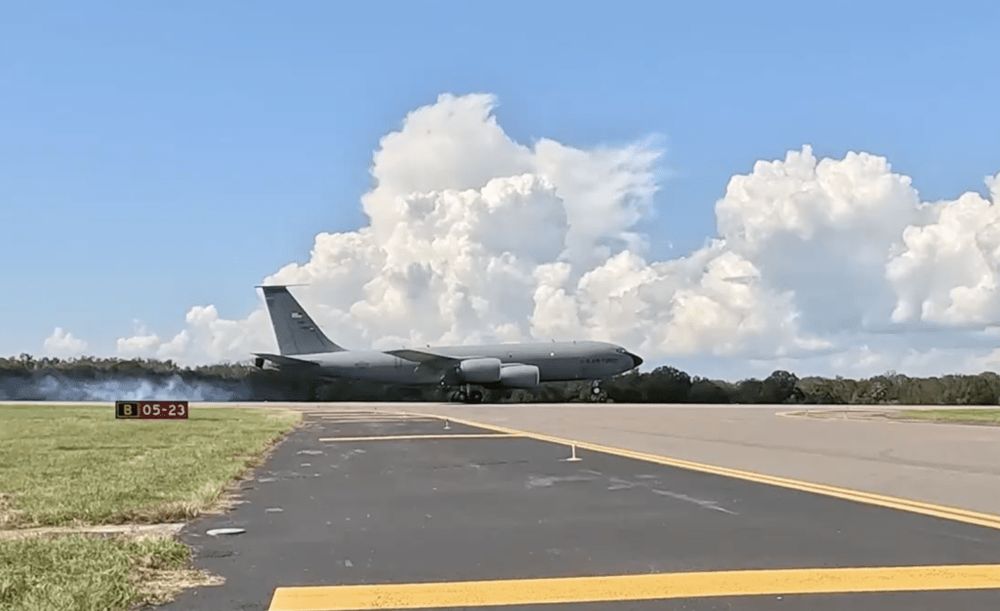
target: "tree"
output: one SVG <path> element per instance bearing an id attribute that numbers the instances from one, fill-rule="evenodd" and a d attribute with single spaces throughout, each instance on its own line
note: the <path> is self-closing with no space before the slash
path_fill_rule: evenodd
<path id="1" fill-rule="evenodd" d="M 789 372 L 782 370 L 776 370 L 762 382 L 761 397 L 763 403 L 776 404 L 790 402 L 796 395 L 798 380 L 797 376 Z"/>
<path id="2" fill-rule="evenodd" d="M 764 387 L 763 383 L 759 380 L 751 378 L 739 382 L 736 386 L 735 393 L 732 398 L 732 402 L 744 404 L 753 404 L 762 402 L 762 398 Z"/>
<path id="3" fill-rule="evenodd" d="M 721 386 L 713 381 L 702 378 L 695 378 L 690 389 L 688 397 L 688 401 L 692 403 L 713 404 L 719 404 L 730 403 L 730 396 Z"/>
<path id="4" fill-rule="evenodd" d="M 651 402 L 664 403 L 686 402 L 692 383 L 690 376 L 686 373 L 672 367 L 662 366 L 652 371 L 639 385 L 642 390 L 643 400 Z"/>

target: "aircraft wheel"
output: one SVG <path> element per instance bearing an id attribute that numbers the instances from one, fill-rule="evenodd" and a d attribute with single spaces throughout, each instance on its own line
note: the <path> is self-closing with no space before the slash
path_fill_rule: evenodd
<path id="1" fill-rule="evenodd" d="M 483 393 L 477 390 L 473 390 L 469 395 L 469 403 L 478 403 L 482 402 L 483 398 Z"/>
<path id="2" fill-rule="evenodd" d="M 452 394 L 451 399 L 455 402 L 466 402 L 467 398 L 465 391 L 457 391 Z"/>

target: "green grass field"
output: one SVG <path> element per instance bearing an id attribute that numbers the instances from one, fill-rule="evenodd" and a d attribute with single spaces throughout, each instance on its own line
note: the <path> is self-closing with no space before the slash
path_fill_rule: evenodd
<path id="1" fill-rule="evenodd" d="M 115 421 L 113 407 L 36 406 L 0 405 L 0 530 L 47 526 L 184 521 L 215 504 L 230 483 L 260 459 L 267 449 L 299 420 L 298 413 L 277 410 L 192 408 L 189 421 Z M 191 552 L 181 543 L 168 537 L 133 539 L 72 534 L 0 539 L 0 611 L 47 609 L 88 610 L 124 610 L 139 604 L 163 602 L 181 588 L 203 582 L 206 577 L 188 568 Z"/>
<path id="2" fill-rule="evenodd" d="M 183 544 L 168 538 L 129 540 L 113 538 L 95 538 L 78 535 L 57 538 L 36 538 L 0 542 L 0 611 L 56 609 L 95 611 L 127 609 L 138 604 L 164 602 L 174 591 L 198 578 L 198 574 L 186 569 L 191 553 Z"/>
<path id="3" fill-rule="evenodd" d="M 995 425 L 1000 425 L 1000 409 L 992 408 L 972 408 L 968 409 L 930 410 L 902 410 L 891 415 L 900 419 L 947 423 Z"/>
<path id="4" fill-rule="evenodd" d="M 299 419 L 293 412 L 250 409 L 193 407 L 188 421 L 131 421 L 114 419 L 114 407 L 36 406 L 0 406 L 0 528 L 137 522 L 146 523 L 187 520 L 213 503 L 228 484 Z"/>

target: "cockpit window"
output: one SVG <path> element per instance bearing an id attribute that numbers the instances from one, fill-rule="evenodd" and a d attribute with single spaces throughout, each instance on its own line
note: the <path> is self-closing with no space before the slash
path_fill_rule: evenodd
<path id="1" fill-rule="evenodd" d="M 627 351 L 623 348 L 619 347 L 620 348 L 616 348 L 616 352 L 621 353 L 619 354 L 623 354 Z"/>

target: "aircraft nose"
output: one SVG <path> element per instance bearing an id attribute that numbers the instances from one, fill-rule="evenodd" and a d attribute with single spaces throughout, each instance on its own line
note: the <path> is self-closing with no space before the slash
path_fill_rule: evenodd
<path id="1" fill-rule="evenodd" d="M 639 366 L 643 363 L 643 359 L 637 355 L 633 353 L 629 352 L 628 355 L 632 358 L 633 362 L 633 368 L 635 368 Z"/>

